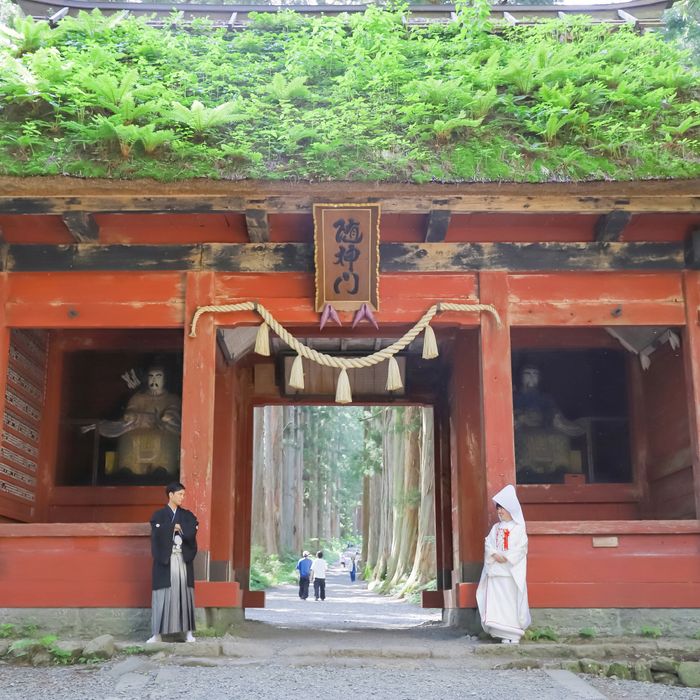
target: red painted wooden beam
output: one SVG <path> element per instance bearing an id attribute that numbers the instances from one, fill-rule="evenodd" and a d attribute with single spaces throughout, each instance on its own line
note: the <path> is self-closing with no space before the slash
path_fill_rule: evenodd
<path id="1" fill-rule="evenodd" d="M 199 521 L 198 545 L 201 552 L 209 553 L 211 540 L 212 491 L 216 350 L 216 330 L 212 315 L 205 315 L 200 321 L 196 338 L 188 337 L 189 328 L 185 328 L 183 380 L 181 453 L 180 476 L 187 490 L 187 507 L 194 512 Z M 214 280 L 212 273 L 188 273 L 186 307 L 188 316 L 192 315 L 197 307 L 209 304 L 212 297 Z"/>
<path id="2" fill-rule="evenodd" d="M 494 305 L 498 311 L 503 325 L 499 328 L 492 317 L 484 318 L 481 325 L 481 376 L 483 415 L 483 445 L 485 460 L 487 501 L 507 484 L 516 484 L 513 434 L 511 428 L 513 420 L 512 384 L 510 337 L 508 302 L 508 278 L 505 273 L 485 272 L 479 275 L 480 302 Z M 495 507 L 489 507 L 489 523 L 496 520 Z"/>
<path id="3" fill-rule="evenodd" d="M 684 282 L 686 325 L 683 338 L 684 344 L 685 384 L 689 416 L 693 475 L 693 486 L 695 505 L 695 515 L 700 518 L 700 327 L 697 320 L 700 307 L 700 272 L 696 271 L 684 273 Z"/>

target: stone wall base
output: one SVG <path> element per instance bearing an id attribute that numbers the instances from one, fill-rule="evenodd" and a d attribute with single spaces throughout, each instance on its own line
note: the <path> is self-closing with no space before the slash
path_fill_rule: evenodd
<path id="1" fill-rule="evenodd" d="M 0 622 L 13 624 L 20 628 L 34 624 L 40 631 L 54 633 L 58 636 L 88 639 L 104 634 L 112 634 L 116 639 L 133 640 L 144 640 L 151 636 L 151 608 L 122 609 L 116 608 L 0 608 Z M 195 608 L 195 623 L 198 628 L 213 628 L 221 635 L 244 620 L 244 611 L 240 608 Z"/>
<path id="2" fill-rule="evenodd" d="M 661 608 L 625 609 L 621 608 L 603 609 L 565 609 L 531 609 L 533 628 L 551 627 L 559 636 L 575 636 L 583 629 L 594 628 L 596 636 L 617 636 L 640 635 L 643 628 L 659 631 L 663 636 L 678 637 L 692 637 L 700 632 L 700 609 L 671 609 Z M 482 630 L 477 609 L 452 609 L 443 611 L 443 620 L 447 625 L 463 629 L 466 634 L 479 634 Z"/>

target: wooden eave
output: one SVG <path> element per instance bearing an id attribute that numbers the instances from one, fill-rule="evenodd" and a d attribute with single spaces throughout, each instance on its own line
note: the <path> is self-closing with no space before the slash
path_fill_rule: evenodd
<path id="1" fill-rule="evenodd" d="M 238 181 L 191 180 L 168 183 L 142 180 L 122 181 L 52 177 L 30 178 L 0 178 L 0 214 L 54 214 L 63 216 L 67 212 L 107 213 L 146 212 L 196 213 L 225 212 L 310 213 L 314 202 L 349 203 L 381 203 L 383 212 L 428 214 L 436 209 L 456 213 L 491 212 L 514 213 L 568 213 L 605 214 L 615 211 L 638 213 L 700 213 L 700 179 L 615 182 L 550 183 L 538 184 L 504 183 L 428 184 L 334 182 L 310 183 L 244 180 Z"/>
<path id="2" fill-rule="evenodd" d="M 81 0 L 65 0 L 57 3 L 50 0 L 19 0 L 18 4 L 26 14 L 48 20 L 55 24 L 67 15 L 76 15 L 80 10 L 89 11 L 96 8 L 106 15 L 121 13 L 147 17 L 148 23 L 154 26 L 171 26 L 171 16 L 174 11 L 181 13 L 185 23 L 197 18 L 207 17 L 216 25 L 231 30 L 244 29 L 250 22 L 250 12 L 272 13 L 290 9 L 307 16 L 334 16 L 344 13 L 364 12 L 368 6 L 363 4 L 351 5 L 227 5 L 184 3 L 173 5 L 158 3 L 108 2 L 92 2 Z M 601 4 L 551 5 L 492 5 L 490 18 L 496 31 L 515 24 L 528 25 L 547 19 L 556 19 L 562 16 L 587 15 L 593 23 L 603 22 L 614 25 L 630 23 L 641 30 L 661 26 L 663 11 L 672 5 L 674 0 L 637 0 L 632 2 L 616 2 Z M 405 25 L 418 27 L 436 24 L 448 24 L 453 21 L 456 7 L 452 4 L 439 5 L 412 5 L 405 21 Z"/>

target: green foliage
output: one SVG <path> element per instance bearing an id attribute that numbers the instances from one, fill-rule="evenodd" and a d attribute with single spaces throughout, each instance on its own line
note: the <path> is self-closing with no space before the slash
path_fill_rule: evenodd
<path id="1" fill-rule="evenodd" d="M 648 625 L 643 625 L 640 630 L 640 635 L 644 637 L 652 638 L 656 639 L 662 636 L 662 632 L 660 628 L 654 626 Z"/>
<path id="2" fill-rule="evenodd" d="M 449 25 L 407 28 L 402 20 L 410 8 L 400 1 L 348 16 L 307 17 L 288 11 L 255 14 L 248 30 L 231 34 L 200 19 L 185 32 L 178 14 L 163 28 L 148 27 L 143 20 L 117 14 L 106 19 L 97 10 L 64 19 L 55 30 L 30 18 L 10 19 L 0 33 L 0 175 L 68 174 L 89 177 L 178 179 L 188 177 L 347 180 L 391 180 L 412 182 L 610 180 L 700 176 L 700 80 L 689 53 L 679 50 L 678 41 L 693 49 L 699 0 L 683 0 L 675 6 L 684 29 L 672 43 L 652 31 L 640 36 L 631 28 L 589 24 L 584 16 L 492 33 L 486 1 L 456 3 L 457 20 Z"/>
<path id="3" fill-rule="evenodd" d="M 169 116 L 175 121 L 183 124 L 190 128 L 196 137 L 202 137 L 206 132 L 240 118 L 235 102 L 226 102 L 213 108 L 205 107 L 199 100 L 194 100 L 189 108 L 177 102 L 173 102 Z"/>
<path id="4" fill-rule="evenodd" d="M 280 557 L 275 554 L 267 554 L 259 547 L 252 547 L 251 552 L 250 577 L 250 590 L 264 590 L 282 583 L 289 583 L 296 581 L 295 568 L 298 557 L 292 553 L 288 553 Z"/>
<path id="5" fill-rule="evenodd" d="M 49 25 L 45 22 L 40 21 L 36 21 L 31 17 L 14 16 L 12 23 L 12 27 L 6 26 L 0 26 L 0 38 L 3 39 L 6 46 L 9 45 L 11 53 L 18 56 L 33 52 L 45 45 L 51 32 Z"/>
<path id="6" fill-rule="evenodd" d="M 530 628 L 525 632 L 524 637 L 526 640 L 535 641 L 540 641 L 544 640 L 551 641 L 558 641 L 558 634 L 550 627 L 543 628 Z"/>
<path id="7" fill-rule="evenodd" d="M 432 579 L 420 586 L 415 587 L 410 590 L 405 590 L 403 584 L 399 585 L 396 591 L 391 591 L 390 594 L 401 593 L 404 601 L 413 605 L 421 606 L 422 602 L 422 591 L 437 590 L 437 579 Z"/>
<path id="8" fill-rule="evenodd" d="M 586 639 L 594 639 L 597 635 L 595 628 L 591 627 L 587 627 L 579 630 L 579 637 Z"/>
<path id="9" fill-rule="evenodd" d="M 700 0 L 682 0 L 677 2 L 665 13 L 664 18 L 666 25 L 665 35 L 672 41 L 678 42 L 682 47 L 688 50 L 690 59 L 695 65 L 700 65 Z"/>
<path id="10" fill-rule="evenodd" d="M 0 626 L 0 638 L 8 638 L 13 637 L 17 634 L 17 629 L 15 625 L 11 623 L 2 623 Z"/>
<path id="11" fill-rule="evenodd" d="M 324 499 L 324 493 L 330 492 L 332 501 L 336 503 L 339 515 L 341 540 L 355 539 L 358 534 L 354 528 L 354 514 L 361 500 L 363 475 L 377 464 L 371 460 L 377 456 L 373 449 L 376 445 L 371 437 L 368 443 L 365 431 L 368 427 L 367 410 L 360 407 L 308 406 L 299 408 L 303 413 L 303 427 L 304 461 L 313 477 L 305 480 L 305 508 Z M 342 548 L 339 542 L 316 542 L 308 547 L 310 551 L 323 548 L 328 559 L 327 550 L 339 552 Z"/>
<path id="12" fill-rule="evenodd" d="M 45 635 L 40 638 L 30 637 L 25 637 L 18 639 L 10 644 L 9 651 L 15 658 L 19 658 L 32 655 L 38 647 L 48 651 L 54 662 L 58 664 L 67 664 L 72 662 L 72 655 L 70 651 L 64 650 L 58 647 L 57 642 L 57 638 L 54 634 Z M 29 629 L 37 627 L 32 625 L 28 625 Z"/>
<path id="13" fill-rule="evenodd" d="M 66 665 L 72 663 L 73 659 L 73 654 L 68 650 L 62 649 L 54 644 L 52 644 L 48 649 L 51 656 L 55 663 L 61 665 Z"/>
<path id="14" fill-rule="evenodd" d="M 121 651 L 124 655 L 138 655 L 144 653 L 145 651 L 144 647 L 139 645 L 131 645 L 123 648 Z M 198 630 L 198 634 L 200 633 Z"/>

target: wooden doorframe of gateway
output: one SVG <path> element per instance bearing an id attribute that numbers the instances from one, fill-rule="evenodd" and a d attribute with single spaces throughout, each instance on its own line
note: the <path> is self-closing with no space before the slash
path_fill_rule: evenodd
<path id="1" fill-rule="evenodd" d="M 440 381 L 430 392 L 408 393 L 399 400 L 389 401 L 357 401 L 348 405 L 414 405 L 431 406 L 433 410 L 434 432 L 434 490 L 437 591 L 429 591 L 423 596 L 424 607 L 443 608 L 444 592 L 452 589 L 453 567 L 453 496 L 451 486 L 450 416 L 447 390 L 451 365 L 449 360 L 441 364 L 439 375 Z M 238 457 L 236 461 L 233 492 L 235 519 L 232 559 L 232 578 L 240 584 L 243 596 L 243 607 L 265 607 L 265 592 L 249 591 L 252 514 L 253 454 L 253 434 L 254 408 L 270 405 L 335 405 L 333 401 L 301 400 L 290 397 L 258 397 L 249 391 L 244 391 L 239 429 L 246 439 L 238 440 Z M 234 372 L 237 364 L 232 364 L 229 369 Z"/>

